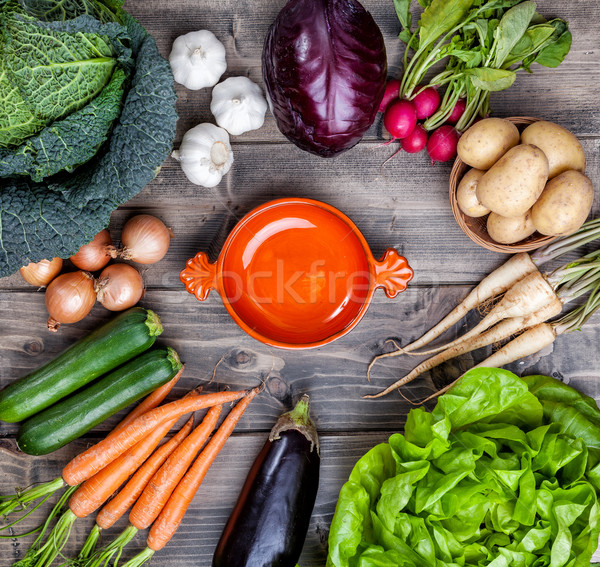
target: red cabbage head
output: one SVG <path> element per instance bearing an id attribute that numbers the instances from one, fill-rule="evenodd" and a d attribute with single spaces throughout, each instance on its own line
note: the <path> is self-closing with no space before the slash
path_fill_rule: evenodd
<path id="1" fill-rule="evenodd" d="M 279 129 L 286 137 L 303 150 L 325 157 L 332 157 L 356 145 L 374 121 L 385 90 L 387 67 L 384 41 L 380 30 L 372 17 L 357 0 L 290 0 L 280 12 L 267 33 L 263 53 L 263 75 L 273 112 Z"/>

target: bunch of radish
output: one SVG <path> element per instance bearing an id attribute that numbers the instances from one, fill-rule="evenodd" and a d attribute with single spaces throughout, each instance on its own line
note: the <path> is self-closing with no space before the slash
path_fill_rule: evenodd
<path id="1" fill-rule="evenodd" d="M 411 100 L 399 97 L 401 81 L 396 79 L 390 79 L 387 83 L 385 93 L 379 108 L 383 115 L 383 124 L 392 137 L 391 142 L 399 139 L 401 148 L 408 153 L 417 153 L 426 148 L 433 163 L 449 161 L 455 157 L 457 152 L 457 146 L 460 134 L 454 127 L 462 115 L 465 109 L 465 99 L 459 99 L 445 123 L 429 133 L 423 123 L 439 109 L 441 102 L 441 98 L 436 88 L 429 86 L 420 89 Z"/>

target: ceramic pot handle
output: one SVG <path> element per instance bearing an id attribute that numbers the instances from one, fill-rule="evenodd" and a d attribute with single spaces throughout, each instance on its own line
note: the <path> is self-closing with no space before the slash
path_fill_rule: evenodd
<path id="1" fill-rule="evenodd" d="M 186 263 L 186 268 L 180 272 L 180 279 L 185 286 L 187 291 L 195 296 L 198 300 L 202 301 L 207 299 L 211 289 L 215 289 L 217 286 L 216 264 L 211 263 L 207 254 L 203 252 L 198 252 L 194 258 L 190 258 Z"/>
<path id="2" fill-rule="evenodd" d="M 387 297 L 393 298 L 399 293 L 405 290 L 409 281 L 413 278 L 414 273 L 408 264 L 407 260 L 402 256 L 393 248 L 388 248 L 380 260 L 373 260 L 376 280 L 375 284 L 375 288 L 383 288 Z"/>

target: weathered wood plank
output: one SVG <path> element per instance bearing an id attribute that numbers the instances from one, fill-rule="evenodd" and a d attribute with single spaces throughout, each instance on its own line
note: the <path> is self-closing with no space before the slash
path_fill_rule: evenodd
<path id="1" fill-rule="evenodd" d="M 504 260 L 504 256 L 486 251 L 469 241 L 456 225 L 447 205 L 448 164 L 430 167 L 426 156 L 399 156 L 380 169 L 393 149 L 377 147 L 385 137 L 379 116 L 360 145 L 334 160 L 325 160 L 299 151 L 280 134 L 270 113 L 262 129 L 233 138 L 236 161 L 232 171 L 218 188 L 209 190 L 191 185 L 171 158 L 166 161 L 159 177 L 134 199 L 113 214 L 111 230 L 115 239 L 124 221 L 137 212 L 150 212 L 163 218 L 177 233 L 168 256 L 161 263 L 143 270 L 148 289 L 142 304 L 161 313 L 166 328 L 160 343 L 174 345 L 186 362 L 186 378 L 177 386 L 174 397 L 215 373 L 215 385 L 246 387 L 266 378 L 267 390 L 252 404 L 207 478 L 184 523 L 167 550 L 156 556 L 153 564 L 170 567 L 208 567 L 223 526 L 252 461 L 277 416 L 301 393 L 309 392 L 322 441 L 322 468 L 319 494 L 301 564 L 305 567 L 324 565 L 327 534 L 339 490 L 357 459 L 374 445 L 402 428 L 411 405 L 397 394 L 378 400 L 362 400 L 362 395 L 380 390 L 411 369 L 420 359 L 400 357 L 386 359 L 375 367 L 371 383 L 364 376 L 371 357 L 388 349 L 387 338 L 408 342 L 434 323 L 458 301 L 474 283 Z M 232 321 L 216 295 L 202 305 L 183 290 L 177 276 L 186 259 L 202 249 L 216 256 L 233 223 L 251 208 L 267 200 L 284 196 L 306 196 L 330 202 L 352 217 L 378 256 L 391 245 L 405 253 L 417 273 L 410 289 L 392 302 L 378 292 L 363 321 L 347 336 L 324 348 L 298 352 L 269 348 L 248 337 Z M 566 62 L 557 69 L 536 68 L 533 75 L 521 74 L 511 89 L 493 95 L 492 106 L 496 116 L 527 115 L 555 120 L 581 137 L 589 162 L 587 172 L 597 188 L 600 182 L 600 112 L 595 99 L 600 77 L 598 22 L 599 4 L 585 1 L 544 0 L 538 3 L 539 11 L 549 17 L 560 16 L 568 20 L 575 40 Z M 184 0 L 170 2 L 127 0 L 126 6 L 155 36 L 161 52 L 167 56 L 175 36 L 196 29 L 211 29 L 226 45 L 229 67 L 225 76 L 246 75 L 262 85 L 260 63 L 263 36 L 285 0 L 205 0 L 197 5 Z M 24 285 L 18 275 L 0 280 L 0 386 L 38 366 L 111 316 L 98 305 L 87 319 L 51 335 L 45 329 L 44 295 Z M 578 333 L 560 337 L 552 348 L 508 367 L 521 375 L 539 373 L 555 375 L 600 401 L 599 359 L 600 323 L 597 315 Z M 118 420 L 117 415 L 87 437 L 54 454 L 35 459 L 15 452 L 16 425 L 0 425 L 0 494 L 8 493 L 16 483 L 24 485 L 57 477 L 66 462 Z M 396 37 L 398 26 L 391 0 L 363 0 L 385 34 L 390 75 L 398 76 L 403 49 Z M 187 129 L 202 121 L 214 121 L 209 111 L 210 89 L 192 92 L 177 85 L 179 118 L 176 145 Z M 415 402 L 482 359 L 489 350 L 462 357 L 408 386 L 403 394 Z M 24 552 L 24 542 L 1 540 L 0 567 L 8 566 Z M 79 521 L 65 553 L 72 554 L 81 546 L 93 519 Z M 478 319 L 476 314 L 447 334 L 451 337 Z M 143 533 L 124 557 L 129 557 L 144 546 Z M 29 526 L 39 523 L 45 510 L 32 517 Z M 109 535 L 114 535 L 127 522 L 125 518 Z M 595 217 L 600 211 L 598 197 L 593 210 Z"/>
<path id="2" fill-rule="evenodd" d="M 185 565 L 209 567 L 216 545 L 253 460 L 266 440 L 266 433 L 250 435 L 234 435 L 227 443 L 208 473 L 181 526 L 167 547 L 155 556 L 151 564 L 163 567 L 181 567 Z M 327 535 L 337 499 L 337 495 L 355 463 L 369 448 L 388 439 L 388 432 L 343 437 L 321 435 L 321 477 L 319 490 L 300 564 L 306 567 L 325 565 Z M 0 476 L 0 494 L 11 494 L 17 482 L 19 486 L 56 478 L 70 458 L 86 447 L 82 441 L 44 458 L 29 458 L 15 453 L 13 444 L 4 441 L 0 449 L 0 466 L 3 472 Z M 0 567 L 7 567 L 24 554 L 33 537 L 16 540 L 0 540 Z M 63 552 L 65 556 L 70 557 L 77 554 L 94 522 L 94 515 L 76 522 L 71 537 Z M 130 558 L 145 547 L 145 532 L 141 532 L 124 552 L 123 560 Z M 128 524 L 125 516 L 103 536 L 103 541 L 108 542 Z M 38 525 L 50 508 L 45 507 L 25 522 L 22 530 Z"/>
<path id="3" fill-rule="evenodd" d="M 266 379 L 267 390 L 253 403 L 239 426 L 239 431 L 266 431 L 285 406 L 304 392 L 310 393 L 315 418 L 322 432 L 351 432 L 401 429 L 411 405 L 397 393 L 378 400 L 364 400 L 361 396 L 379 391 L 412 369 L 421 360 L 415 357 L 394 357 L 381 362 L 374 369 L 370 384 L 366 378 L 366 369 L 373 356 L 391 349 L 384 341 L 392 337 L 404 344 L 417 337 L 449 311 L 466 292 L 467 287 L 434 287 L 409 289 L 393 301 L 378 292 L 364 319 L 345 337 L 318 349 L 297 351 L 267 347 L 246 335 L 228 316 L 220 299 L 213 297 L 203 304 L 184 291 L 149 290 L 141 304 L 156 310 L 162 318 L 165 330 L 158 343 L 174 346 L 186 364 L 186 377 L 180 381 L 173 395 L 178 395 L 215 375 L 215 385 L 228 385 L 233 388 L 244 388 Z M 0 295 L 0 334 L 3 338 L 3 348 L 0 352 L 0 385 L 4 385 L 50 359 L 77 338 L 111 316 L 100 305 L 81 323 L 64 327 L 53 335 L 44 329 L 45 317 L 41 294 L 4 293 Z M 581 332 L 558 338 L 550 356 L 535 355 L 510 367 L 520 374 L 556 374 L 600 400 L 599 372 L 597 346 L 600 336 L 600 318 L 594 317 Z M 416 402 L 483 359 L 491 351 L 484 349 L 450 363 L 414 382 L 405 389 L 404 396 Z M 475 313 L 447 334 L 450 338 L 475 323 L 478 317 Z M 1 424 L 0 434 L 14 435 L 17 426 Z M 114 417 L 98 429 L 105 430 L 117 422 Z"/>
<path id="4" fill-rule="evenodd" d="M 503 261 L 504 256 L 475 245 L 459 228 L 451 212 L 448 199 L 449 164 L 430 165 L 425 155 L 410 156 L 403 154 L 381 167 L 392 150 L 365 143 L 332 160 L 324 160 L 289 145 L 270 145 L 267 153 L 263 145 L 245 144 L 236 148 L 236 161 L 226 180 L 217 188 L 209 189 L 198 187 L 187 181 L 174 159 L 167 160 L 159 177 L 134 199 L 113 213 L 110 226 L 114 238 L 118 240 L 121 227 L 128 218 L 140 212 L 150 212 L 162 218 L 175 232 L 169 253 L 160 263 L 142 268 L 147 287 L 181 288 L 178 276 L 186 261 L 200 250 L 209 251 L 215 258 L 233 225 L 249 210 L 271 199 L 285 197 L 307 197 L 328 202 L 347 214 L 364 234 L 377 258 L 389 247 L 395 247 L 408 258 L 415 272 L 414 285 L 436 285 L 444 283 L 471 284 L 478 281 Z M 596 186 L 600 188 L 600 139 L 583 139 L 588 164 L 586 172 Z M 0 281 L 0 289 L 28 289 L 18 274 Z M 600 197 L 597 193 L 591 216 L 600 215 Z"/>
<path id="5" fill-rule="evenodd" d="M 600 121 L 600 112 L 596 104 L 596 87 L 600 82 L 600 67 L 596 55 L 600 47 L 595 18 L 590 14 L 590 1 L 582 0 L 567 3 L 556 0 L 545 0 L 538 5 L 538 10 L 548 18 L 559 17 L 569 21 L 573 36 L 573 45 L 565 62 L 555 70 L 536 66 L 533 76 L 523 72 L 509 90 L 492 95 L 492 108 L 494 113 L 500 116 L 514 115 L 515 111 L 522 115 L 539 116 L 556 121 L 580 135 L 597 135 Z M 281 0 L 266 2 L 262 0 L 245 0 L 205 1 L 196 7 L 185 0 L 137 2 L 128 0 L 126 7 L 138 18 L 157 39 L 161 53 L 167 57 L 173 41 L 178 35 L 199 29 L 210 29 L 224 44 L 227 51 L 228 69 L 223 77 L 245 75 L 262 85 L 261 59 L 263 40 L 269 26 L 285 2 Z M 389 75 L 398 77 L 402 71 L 403 44 L 396 37 L 400 29 L 391 0 L 366 0 L 362 3 L 369 10 L 380 27 L 386 41 Z M 192 92 L 178 85 L 180 119 L 177 139 L 189 128 L 201 122 L 214 122 L 210 109 L 210 88 Z M 268 112 L 265 126 L 260 130 L 235 137 L 233 141 L 284 141 L 283 136 L 278 131 L 272 116 Z M 381 138 L 381 125 L 378 121 L 369 131 L 367 139 Z M 417 22 L 419 10 L 415 6 L 413 21 Z"/>

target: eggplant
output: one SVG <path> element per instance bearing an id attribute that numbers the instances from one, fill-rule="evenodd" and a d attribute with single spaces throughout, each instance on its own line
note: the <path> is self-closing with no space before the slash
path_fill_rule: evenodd
<path id="1" fill-rule="evenodd" d="M 318 489 L 320 461 L 318 436 L 309 414 L 309 396 L 304 394 L 293 410 L 281 415 L 271 431 L 268 439 L 252 466 L 233 510 L 227 522 L 213 556 L 212 567 L 295 567 L 302 551 Z"/>

